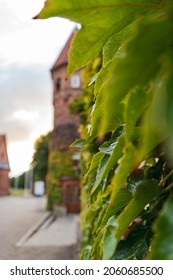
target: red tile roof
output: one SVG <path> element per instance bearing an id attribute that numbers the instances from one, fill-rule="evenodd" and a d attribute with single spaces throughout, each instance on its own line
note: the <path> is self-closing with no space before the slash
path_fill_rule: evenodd
<path id="1" fill-rule="evenodd" d="M 55 69 L 64 64 L 67 64 L 68 62 L 68 52 L 70 48 L 70 46 L 75 35 L 75 32 L 77 31 L 73 31 L 66 43 L 57 59 L 55 63 L 51 69 L 51 71 L 52 73 Z"/>

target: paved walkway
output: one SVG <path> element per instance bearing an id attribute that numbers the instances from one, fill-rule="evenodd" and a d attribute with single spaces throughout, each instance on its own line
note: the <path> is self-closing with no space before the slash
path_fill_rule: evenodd
<path id="1" fill-rule="evenodd" d="M 77 234 L 79 218 L 77 215 L 68 215 L 64 217 L 59 217 L 53 221 L 51 216 L 39 229 L 36 233 L 32 232 L 39 226 L 39 221 L 43 221 L 46 215 L 48 217 L 48 212 L 45 211 L 46 198 L 39 198 L 31 196 L 27 196 L 25 197 L 0 197 L 0 260 L 17 259 L 33 259 L 37 260 L 46 259 L 44 260 L 53 259 L 58 260 L 73 259 L 77 259 L 76 249 L 77 251 L 78 233 Z M 35 233 L 30 237 L 31 232 Z"/>

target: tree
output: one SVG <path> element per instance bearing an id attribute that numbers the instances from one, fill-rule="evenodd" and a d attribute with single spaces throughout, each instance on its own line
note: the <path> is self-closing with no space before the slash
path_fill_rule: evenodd
<path id="1" fill-rule="evenodd" d="M 82 259 L 173 259 L 173 222 L 172 218 L 173 198 L 173 173 L 172 169 L 173 155 L 173 113 L 173 41 L 172 37 L 173 27 L 173 3 L 169 0 L 101 0 L 95 1 L 49 0 L 39 15 L 39 19 L 54 16 L 65 17 L 81 24 L 81 28 L 74 39 L 70 52 L 69 75 L 75 70 L 88 64 L 100 53 L 102 53 L 102 66 L 100 70 L 92 79 L 90 84 L 94 84 L 94 103 L 88 132 L 84 139 L 76 141 L 75 145 L 86 150 L 93 142 L 98 141 L 100 145 L 88 164 L 83 181 L 87 203 L 83 203 L 87 227 L 87 243 L 82 253 Z"/>
<path id="2" fill-rule="evenodd" d="M 32 162 L 31 164 L 34 170 L 34 181 L 41 180 L 42 180 L 45 182 L 46 182 L 46 178 L 48 167 L 48 163 L 49 145 L 49 134 L 45 135 L 47 136 L 40 136 L 36 141 L 34 147 L 34 152 Z"/>

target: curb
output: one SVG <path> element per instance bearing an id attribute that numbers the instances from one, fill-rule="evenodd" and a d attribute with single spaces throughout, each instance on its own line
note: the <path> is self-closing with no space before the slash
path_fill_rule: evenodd
<path id="1" fill-rule="evenodd" d="M 39 230 L 44 223 L 52 216 L 52 213 L 48 212 L 50 213 L 46 213 L 32 228 L 28 230 L 24 236 L 15 244 L 15 246 L 20 247 Z"/>

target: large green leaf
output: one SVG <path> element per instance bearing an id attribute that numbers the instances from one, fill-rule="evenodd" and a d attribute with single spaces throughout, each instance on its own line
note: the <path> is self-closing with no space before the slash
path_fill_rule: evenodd
<path id="1" fill-rule="evenodd" d="M 107 209 L 104 209 L 104 217 L 102 214 L 101 216 L 97 223 L 97 227 L 99 230 L 104 227 L 111 216 L 115 216 L 121 209 L 127 205 L 132 198 L 132 196 L 131 192 L 126 189 L 122 188 L 117 192 L 116 199 L 116 200 L 113 205 L 112 203 L 111 205 L 109 204 L 107 205 Z"/>
<path id="2" fill-rule="evenodd" d="M 147 254 L 148 250 L 148 244 L 147 240 L 149 235 L 150 235 L 150 229 L 145 226 L 142 226 L 141 224 L 137 226 L 136 227 L 130 234 L 129 234 L 125 240 L 121 240 L 118 245 L 116 250 L 112 258 L 112 259 L 121 260 L 137 260 L 135 259 L 141 260 L 145 258 Z"/>
<path id="3" fill-rule="evenodd" d="M 161 189 L 161 188 L 158 184 L 158 180 L 147 180 L 139 183 L 134 194 L 133 198 L 128 204 L 119 216 L 114 223 L 114 228 L 113 226 L 109 227 L 109 219 L 108 222 L 108 231 L 106 231 L 106 240 L 104 236 L 103 238 L 103 242 L 108 239 L 108 235 L 112 241 L 111 240 L 112 246 L 110 250 L 109 246 L 107 249 L 107 241 L 104 247 L 106 247 L 106 253 L 103 252 L 103 258 L 106 259 L 104 258 L 110 259 L 112 256 L 115 250 L 117 245 L 125 231 L 133 220 L 143 211 L 145 206 L 160 193 Z M 114 233 L 113 235 L 113 231 L 114 229 Z M 106 227 L 107 229 L 107 224 Z"/>
<path id="4" fill-rule="evenodd" d="M 161 80 L 160 74 L 158 78 L 152 86 L 152 92 L 150 92 L 148 96 L 149 100 L 149 102 L 147 110 L 143 119 L 143 123 L 142 124 L 143 128 L 141 131 L 141 138 L 144 140 L 141 142 L 141 146 L 139 150 L 139 154 L 142 158 L 147 154 L 150 152 L 157 146 L 161 143 L 169 136 L 167 120 L 166 119 L 166 105 L 165 107 L 166 102 L 165 85 L 166 81 L 162 79 Z"/>
<path id="5" fill-rule="evenodd" d="M 100 129 L 103 134 L 107 131 L 109 126 L 113 123 L 116 118 L 117 113 L 119 105 L 128 93 L 133 89 L 137 87 L 144 88 L 149 87 L 150 82 L 158 75 L 161 68 L 161 64 L 160 60 L 162 55 L 167 51 L 168 46 L 170 43 L 170 35 L 172 31 L 171 25 L 166 21 L 156 21 L 158 22 L 145 23 L 141 24 L 139 28 L 138 35 L 132 40 L 127 44 L 126 50 L 126 54 L 123 58 L 119 58 L 117 62 L 113 63 L 111 67 L 111 71 L 110 80 L 101 88 L 101 92 L 98 96 L 102 93 L 103 94 L 102 101 L 102 109 L 104 113 L 103 115 Z M 141 59 L 141 57 L 145 57 L 145 59 Z M 110 110 L 106 110 L 107 107 Z"/>
<path id="6" fill-rule="evenodd" d="M 90 141 L 98 136 L 102 135 L 101 134 L 101 129 L 102 117 L 103 119 L 105 114 L 104 107 L 104 92 L 101 90 L 98 95 L 91 114 L 91 126 L 90 130 L 88 134 L 88 141 Z M 122 104 L 118 107 L 117 112 L 117 113 L 112 123 L 110 122 L 107 126 L 107 130 L 105 130 L 105 133 L 112 131 L 113 131 L 123 124 L 123 104 Z"/>
<path id="7" fill-rule="evenodd" d="M 161 188 L 158 184 L 158 180 L 146 180 L 141 182 L 140 182 L 136 189 L 135 194 L 134 192 L 134 197 L 126 207 L 122 213 L 120 215 L 117 220 L 117 224 L 118 224 L 115 234 L 117 242 L 119 241 L 121 237 L 124 233 L 126 229 L 130 224 L 140 213 L 149 202 L 153 199 L 157 197 L 161 190 Z"/>
<path id="8" fill-rule="evenodd" d="M 171 74 L 169 78 L 168 77 L 168 81 L 166 87 L 166 113 L 167 121 L 170 127 L 172 128 L 173 126 L 173 93 L 172 95 L 173 89 L 173 69 L 171 69 Z"/>
<path id="9" fill-rule="evenodd" d="M 132 194 L 126 189 L 120 189 L 117 195 L 116 204 L 112 208 L 109 203 L 106 203 L 103 207 L 99 214 L 97 222 L 95 223 L 93 232 L 96 237 L 94 240 L 94 242 L 92 250 L 92 258 L 94 259 L 98 259 L 102 258 L 103 250 L 102 246 L 104 246 L 104 256 L 106 259 L 106 254 L 108 254 L 110 246 L 109 240 L 109 236 L 114 244 L 115 238 L 114 234 L 115 228 L 114 222 L 115 220 L 114 215 L 116 215 L 118 211 L 120 211 L 123 207 L 127 205 L 128 203 L 132 198 Z M 100 244 L 101 239 L 102 239 L 102 243 Z M 103 242 L 103 238 L 104 240 L 106 242 Z"/>
<path id="10" fill-rule="evenodd" d="M 149 257 L 150 259 L 163 260 L 173 260 L 173 214 L 172 216 L 173 210 L 173 192 L 168 199 L 163 207 L 155 224 L 153 229 L 155 234 L 154 237 L 151 248 L 151 253 Z"/>
<path id="11" fill-rule="evenodd" d="M 123 29 L 121 32 L 113 34 L 112 38 L 111 36 L 110 38 L 104 47 L 103 52 L 103 67 L 111 60 L 114 58 L 119 56 L 119 53 L 120 51 L 128 41 L 134 37 L 135 31 L 136 21 L 133 21 L 133 22 Z"/>
<path id="12" fill-rule="evenodd" d="M 82 24 L 82 29 L 78 33 L 73 42 L 72 47 L 70 53 L 70 63 L 68 71 L 69 74 L 88 63 L 92 59 L 99 53 L 110 38 L 114 34 L 119 32 L 123 29 L 135 19 L 145 12 L 148 11 L 156 10 L 159 8 L 160 0 L 153 0 L 152 3 L 148 0 L 138 0 L 138 2 L 131 0 L 122 1 L 120 0 L 99 0 L 95 1 L 91 0 L 82 0 L 84 1 L 72 0 L 61 1 L 55 0 L 47 0 L 45 6 L 42 10 L 37 18 L 46 18 L 54 16 L 65 17 L 71 20 Z"/>
<path id="13" fill-rule="evenodd" d="M 169 149 L 170 157 L 173 163 L 173 93 L 172 95 L 173 89 L 173 65 L 171 65 L 172 67 L 170 68 L 172 68 L 170 72 L 171 72 L 166 85 L 165 87 L 166 97 L 166 103 L 165 101 L 166 109 L 165 107 L 166 122 L 168 129 L 170 137 L 169 142 Z M 173 54 L 172 52 L 171 60 L 173 61 Z"/>
<path id="14" fill-rule="evenodd" d="M 139 90 L 133 90 L 128 96 L 126 101 L 125 101 L 124 120 L 126 124 L 125 127 L 125 134 L 127 138 L 128 141 L 131 141 L 134 134 L 134 129 L 140 116 L 141 116 L 147 104 L 147 96 L 146 92 Z"/>

